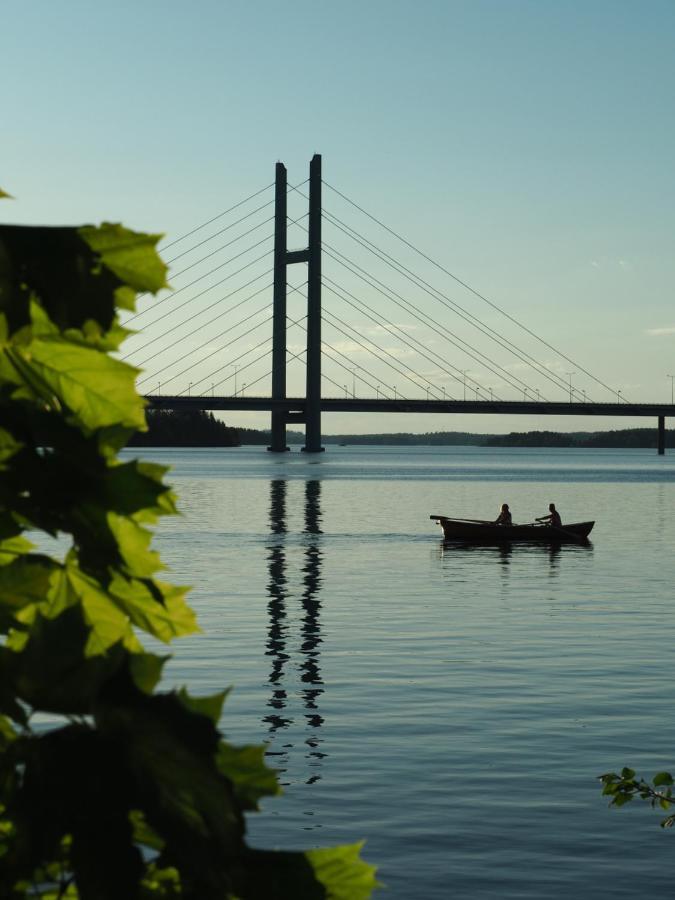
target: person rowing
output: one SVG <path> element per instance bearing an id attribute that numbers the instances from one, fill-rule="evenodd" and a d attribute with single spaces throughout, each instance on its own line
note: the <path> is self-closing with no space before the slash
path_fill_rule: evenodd
<path id="1" fill-rule="evenodd" d="M 554 503 L 549 503 L 549 514 L 545 516 L 539 517 L 534 521 L 541 522 L 545 522 L 551 526 L 558 528 L 562 528 L 562 523 L 561 518 L 556 508 Z"/>
<path id="2" fill-rule="evenodd" d="M 512 517 L 509 508 L 508 504 L 504 503 L 501 506 L 500 512 L 494 524 L 501 525 L 512 525 Z"/>

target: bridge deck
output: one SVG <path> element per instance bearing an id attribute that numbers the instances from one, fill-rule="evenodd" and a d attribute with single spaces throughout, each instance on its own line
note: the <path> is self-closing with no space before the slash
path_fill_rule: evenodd
<path id="1" fill-rule="evenodd" d="M 321 398 L 321 412 L 443 413 L 572 416 L 640 417 L 675 417 L 675 405 L 669 404 L 617 402 L 612 403 L 474 400 L 425 400 L 366 398 Z M 190 396 L 146 395 L 149 407 L 178 410 L 183 409 L 268 411 L 275 410 L 284 411 L 292 415 L 305 415 L 306 398 L 288 398 L 284 400 L 274 400 L 269 397 L 251 396 Z"/>

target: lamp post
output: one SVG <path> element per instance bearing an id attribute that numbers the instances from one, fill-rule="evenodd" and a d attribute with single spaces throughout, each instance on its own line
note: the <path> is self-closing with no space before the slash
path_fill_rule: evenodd
<path id="1" fill-rule="evenodd" d="M 393 387 L 394 400 L 398 399 L 397 398 L 397 390 L 395 384 Z"/>
<path id="2" fill-rule="evenodd" d="M 444 402 L 446 398 L 446 389 L 444 385 L 442 388 L 443 398 Z"/>
<path id="3" fill-rule="evenodd" d="M 237 394 L 237 375 L 238 365 L 234 365 L 234 395 L 236 398 Z"/>
<path id="4" fill-rule="evenodd" d="M 352 383 L 352 396 L 355 400 L 355 390 L 356 380 L 355 369 L 352 369 L 353 380 Z"/>
<path id="5" fill-rule="evenodd" d="M 376 399 L 379 399 L 379 395 L 380 385 L 377 385 L 376 388 Z"/>
<path id="6" fill-rule="evenodd" d="M 540 400 L 540 390 L 538 389 L 536 389 L 537 401 L 538 403 Z"/>
<path id="7" fill-rule="evenodd" d="M 342 386 L 344 387 L 345 394 L 345 398 L 348 398 L 348 389 L 347 385 Z"/>
<path id="8" fill-rule="evenodd" d="M 564 373 L 568 376 L 569 382 L 569 401 L 571 404 L 573 399 L 572 380 L 572 376 L 577 373 L 573 372 L 566 372 L 568 373 Z"/>
<path id="9" fill-rule="evenodd" d="M 491 387 L 489 388 L 488 388 L 490 396 L 490 399 L 492 402 L 493 398 L 493 388 Z"/>
<path id="10" fill-rule="evenodd" d="M 617 402 L 621 403 L 621 390 L 618 390 L 617 393 Z"/>
<path id="11" fill-rule="evenodd" d="M 667 377 L 671 379 L 671 405 L 675 405 L 674 389 L 673 388 L 674 383 L 675 379 L 675 375 L 670 374 L 665 377 Z"/>
<path id="12" fill-rule="evenodd" d="M 191 391 L 192 383 L 189 383 L 188 388 L 188 396 L 190 396 Z"/>
<path id="13" fill-rule="evenodd" d="M 242 398 L 244 397 L 245 387 L 246 389 L 246 384 L 245 382 L 242 386 L 241 393 Z"/>
<path id="14" fill-rule="evenodd" d="M 582 390 L 583 400 L 584 403 L 586 403 L 586 390 Z"/>
<path id="15" fill-rule="evenodd" d="M 465 402 L 466 400 L 466 378 L 467 370 L 462 370 L 463 380 L 463 398 Z"/>

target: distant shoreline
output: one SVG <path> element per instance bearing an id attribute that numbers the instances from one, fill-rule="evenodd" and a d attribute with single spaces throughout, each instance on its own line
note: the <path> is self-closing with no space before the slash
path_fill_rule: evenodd
<path id="1" fill-rule="evenodd" d="M 465 446 L 488 447 L 573 448 L 632 448 L 657 449 L 656 429 L 638 428 L 631 429 L 591 432 L 573 432 L 567 433 L 547 431 L 513 432 L 506 434 L 486 434 L 462 432 L 436 432 L 421 434 L 401 433 L 356 435 L 352 434 L 322 435 L 322 443 L 327 446 Z M 268 444 L 270 440 L 269 432 L 238 429 L 242 445 Z M 304 444 L 304 436 L 300 431 L 287 434 L 288 445 Z M 666 447 L 675 448 L 675 429 L 666 430 Z"/>
<path id="2" fill-rule="evenodd" d="M 503 434 L 489 434 L 453 431 L 418 433 L 339 434 L 322 435 L 322 443 L 326 446 L 450 446 L 560 448 L 634 448 L 655 449 L 657 445 L 657 432 L 655 428 L 634 428 L 620 430 L 581 432 L 532 431 Z M 234 427 L 214 418 L 213 414 L 200 411 L 159 411 L 149 410 L 147 414 L 148 431 L 135 433 L 129 446 L 178 447 L 213 447 L 269 445 L 272 441 L 270 431 Z M 305 440 L 304 432 L 288 430 L 286 442 L 290 445 L 303 445 Z M 675 449 L 675 428 L 665 431 L 665 447 Z"/>

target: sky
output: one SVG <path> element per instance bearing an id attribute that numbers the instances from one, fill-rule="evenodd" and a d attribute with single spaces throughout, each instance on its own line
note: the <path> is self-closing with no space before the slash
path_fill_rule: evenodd
<path id="1" fill-rule="evenodd" d="M 570 380 L 577 399 L 670 402 L 675 362 L 675 116 L 675 4 L 668 2 L 513 0 L 429 0 L 192 2 L 120 0 L 114 4 L 2 0 L 0 185 L 16 199 L 1 204 L 4 222 L 70 224 L 110 221 L 165 235 L 164 246 L 215 219 L 166 251 L 175 295 L 141 299 L 128 359 L 144 368 L 142 390 L 234 393 L 269 393 L 270 292 L 265 275 L 271 264 L 270 205 L 275 162 L 284 161 L 291 185 L 304 183 L 313 153 L 323 154 L 324 195 L 324 274 L 332 281 L 324 289 L 324 395 L 473 396 L 564 398 Z M 653 424 L 646 420 L 530 417 L 336 414 L 323 419 L 324 432 L 574 430 Z M 289 395 L 303 393 L 303 270 L 289 266 L 289 351 Z M 289 197 L 290 243 L 303 247 L 306 204 L 303 185 Z M 225 414 L 228 424 L 268 427 L 267 413 Z M 457 313 L 455 304 L 482 323 L 490 338 Z M 370 243 L 370 250 L 341 230 L 340 222 Z M 259 195 L 228 214 L 226 210 L 261 190 Z M 386 231 L 341 194 L 391 229 Z M 459 285 L 452 274 L 490 302 Z"/>

